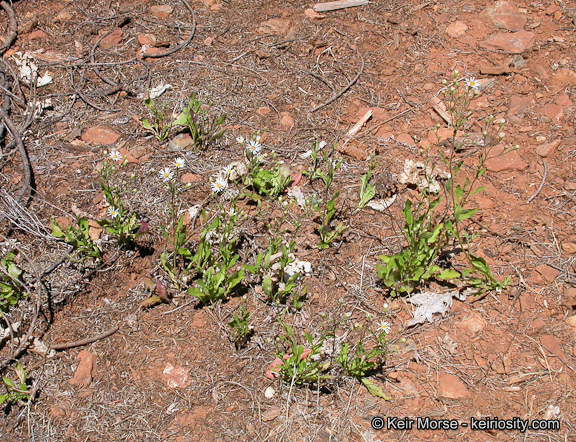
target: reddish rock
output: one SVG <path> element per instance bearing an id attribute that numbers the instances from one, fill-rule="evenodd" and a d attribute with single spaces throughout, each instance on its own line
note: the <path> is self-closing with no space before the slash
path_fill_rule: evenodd
<path id="1" fill-rule="evenodd" d="M 27 40 L 29 40 L 42 39 L 48 36 L 44 31 L 40 30 L 36 30 L 27 35 Z"/>
<path id="2" fill-rule="evenodd" d="M 289 129 L 295 126 L 295 122 L 293 117 L 287 112 L 281 112 L 281 124 L 282 128 L 287 129 Z"/>
<path id="3" fill-rule="evenodd" d="M 361 161 L 367 160 L 368 156 L 368 152 L 350 144 L 338 145 L 338 150 L 339 152 Z"/>
<path id="4" fill-rule="evenodd" d="M 82 134 L 81 139 L 86 143 L 105 145 L 113 144 L 117 142 L 120 136 L 111 130 L 106 127 L 102 126 L 96 126 L 88 129 Z"/>
<path id="5" fill-rule="evenodd" d="M 291 21 L 286 19 L 274 18 L 261 23 L 258 29 L 258 33 L 263 34 L 269 35 L 286 36 L 291 30 Z"/>
<path id="6" fill-rule="evenodd" d="M 458 38 L 465 34 L 468 30 L 468 26 L 464 22 L 460 21 L 456 21 L 452 23 L 446 28 L 446 32 L 450 37 L 454 38 Z"/>
<path id="7" fill-rule="evenodd" d="M 515 150 L 504 153 L 504 146 L 495 146 L 491 153 L 495 157 L 488 160 L 485 165 L 487 170 L 492 172 L 496 172 L 516 170 L 522 171 L 526 170 L 528 166 L 516 149 Z"/>
<path id="8" fill-rule="evenodd" d="M 439 386 L 438 389 L 438 393 L 439 397 L 451 399 L 457 399 L 464 398 L 469 396 L 468 390 L 466 386 L 457 376 L 444 373 L 439 376 L 438 381 Z"/>
<path id="9" fill-rule="evenodd" d="M 396 141 L 399 143 L 404 144 L 410 146 L 414 146 L 415 144 L 413 139 L 410 135 L 406 133 L 403 133 L 396 136 L 395 137 Z"/>
<path id="10" fill-rule="evenodd" d="M 463 320 L 456 324 L 456 327 L 465 333 L 471 335 L 477 334 L 481 332 L 485 329 L 487 324 L 480 312 L 473 312 L 464 318 Z"/>
<path id="11" fill-rule="evenodd" d="M 276 407 L 272 407 L 266 411 L 262 414 L 262 421 L 265 422 L 271 421 L 275 419 L 282 414 L 281 410 Z"/>
<path id="12" fill-rule="evenodd" d="M 479 16 L 486 22 L 493 25 L 498 28 L 505 29 L 511 31 L 519 31 L 523 29 L 527 21 L 527 17 L 519 11 L 514 2 L 503 0 L 497 2 L 494 6 L 486 8 Z"/>
<path id="13" fill-rule="evenodd" d="M 99 46 L 103 49 L 108 49 L 114 47 L 120 46 L 122 42 L 123 32 L 122 30 L 116 30 L 106 36 L 100 41 Z"/>
<path id="14" fill-rule="evenodd" d="M 559 105 L 554 103 L 545 104 L 541 110 L 542 115 L 548 118 L 558 125 L 561 125 L 564 116 L 564 112 L 563 107 Z"/>
<path id="15" fill-rule="evenodd" d="M 561 143 L 561 139 L 558 139 L 553 142 L 549 143 L 546 143 L 539 146 L 535 149 L 536 153 L 541 157 L 547 157 L 553 154 Z"/>
<path id="16" fill-rule="evenodd" d="M 173 11 L 173 7 L 170 5 L 165 4 L 167 5 L 155 5 L 150 8 L 150 13 L 154 16 L 161 19 L 164 19 L 170 16 L 170 15 Z"/>
<path id="17" fill-rule="evenodd" d="M 171 364 L 167 363 L 163 371 L 162 376 L 165 381 L 166 381 L 169 388 L 184 388 L 188 386 L 191 382 L 189 378 L 189 374 L 187 370 L 183 367 L 179 366 L 175 367 Z"/>
<path id="18" fill-rule="evenodd" d="M 542 277 L 545 281 L 549 282 L 553 282 L 560 273 L 558 270 L 552 267 L 545 264 L 536 267 L 535 269 Z"/>
<path id="19" fill-rule="evenodd" d="M 540 337 L 540 343 L 545 350 L 559 358 L 564 361 L 568 360 L 567 359 L 566 355 L 563 351 L 557 339 L 554 335 L 544 335 Z"/>
<path id="20" fill-rule="evenodd" d="M 546 322 L 540 318 L 536 318 L 532 324 L 532 326 L 534 329 L 538 329 L 542 328 L 546 326 Z"/>
<path id="21" fill-rule="evenodd" d="M 555 103 L 561 106 L 565 107 L 569 107 L 573 105 L 569 95 L 565 93 L 563 93 L 559 95 L 555 101 Z"/>
<path id="22" fill-rule="evenodd" d="M 526 110 L 535 104 L 535 100 L 532 96 L 516 95 L 511 96 L 508 108 L 508 116 L 516 116 L 523 117 Z"/>
<path id="23" fill-rule="evenodd" d="M 576 254 L 576 243 L 567 242 L 562 244 L 562 249 L 566 252 L 570 254 Z"/>
<path id="24" fill-rule="evenodd" d="M 479 44 L 482 48 L 489 50 L 500 50 L 518 54 L 523 52 L 527 49 L 531 48 L 534 44 L 536 36 L 533 32 L 525 31 L 520 31 L 515 33 L 498 33 L 491 36 Z"/>
<path id="25" fill-rule="evenodd" d="M 203 180 L 202 176 L 190 173 L 184 173 L 181 177 L 181 181 L 185 184 L 200 182 Z"/>
<path id="26" fill-rule="evenodd" d="M 54 22 L 64 22 L 70 20 L 75 17 L 75 13 L 72 8 L 65 8 L 59 12 L 55 18 Z"/>
<path id="27" fill-rule="evenodd" d="M 561 87 L 570 86 L 576 85 L 576 72 L 572 70 L 566 69 L 559 69 L 556 73 L 552 78 L 551 82 L 553 86 L 557 87 Z"/>
<path id="28" fill-rule="evenodd" d="M 63 417 L 66 415 L 65 411 L 61 407 L 54 405 L 50 407 L 49 413 L 50 417 L 56 418 Z"/>
<path id="29" fill-rule="evenodd" d="M 189 147 L 194 145 L 194 143 L 189 133 L 183 133 L 175 136 L 168 144 L 168 149 L 172 151 L 177 151 L 184 150 Z"/>
<path id="30" fill-rule="evenodd" d="M 175 416 L 175 420 L 179 425 L 187 427 L 193 427 L 198 425 L 202 425 L 202 421 L 208 417 L 212 410 L 211 407 L 205 406 L 199 406 L 193 408 L 190 412 L 184 413 L 179 413 Z"/>
<path id="31" fill-rule="evenodd" d="M 119 148 L 118 151 L 122 156 L 125 162 L 126 160 L 131 164 L 136 164 L 139 162 L 138 161 L 131 152 L 124 148 Z"/>
<path id="32" fill-rule="evenodd" d="M 152 47 L 156 46 L 157 40 L 156 36 L 152 34 L 142 34 L 138 36 L 137 40 L 140 46 L 146 45 L 150 47 Z"/>
<path id="33" fill-rule="evenodd" d="M 71 378 L 68 382 L 72 385 L 79 388 L 88 388 L 96 374 L 96 363 L 97 359 L 95 355 L 87 351 L 83 350 L 78 354 L 77 358 L 81 360 L 78 366 L 72 379 Z"/>
<path id="34" fill-rule="evenodd" d="M 325 15 L 322 15 L 318 13 L 311 8 L 306 8 L 308 9 L 305 9 L 304 13 L 307 18 L 314 19 L 322 19 L 326 17 Z"/>
<path id="35" fill-rule="evenodd" d="M 259 115 L 262 116 L 266 116 L 270 114 L 271 113 L 271 109 L 267 107 L 261 107 L 255 112 Z"/>

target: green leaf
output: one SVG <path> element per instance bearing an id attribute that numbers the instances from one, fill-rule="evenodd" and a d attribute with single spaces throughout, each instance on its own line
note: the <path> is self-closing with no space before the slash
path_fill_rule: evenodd
<path id="1" fill-rule="evenodd" d="M 382 388 L 378 386 L 378 385 L 368 378 L 364 377 L 360 379 L 362 383 L 367 389 L 370 394 L 376 397 L 378 397 L 382 398 L 386 400 L 392 400 L 392 397 L 386 395 L 382 389 Z"/>
<path id="2" fill-rule="evenodd" d="M 144 129 L 149 130 L 153 130 L 153 128 L 150 122 L 146 119 L 141 119 L 141 124 Z"/>
<path id="3" fill-rule="evenodd" d="M 58 224 L 54 221 L 53 221 L 51 225 L 52 231 L 52 235 L 57 238 L 64 238 L 65 236 L 62 230 Z"/>
<path id="4" fill-rule="evenodd" d="M 437 277 L 438 279 L 445 280 L 455 279 L 461 277 L 460 273 L 455 270 L 451 269 L 447 269 L 440 273 Z"/>
<path id="5" fill-rule="evenodd" d="M 15 383 L 14 385 L 13 381 L 6 377 L 2 377 L 3 381 L 8 387 L 15 388 Z"/>
<path id="6" fill-rule="evenodd" d="M 190 119 L 189 116 L 190 116 L 189 111 L 188 113 L 186 108 L 182 113 L 180 113 L 176 119 L 173 124 L 176 125 L 183 126 L 187 126 Z"/>
<path id="7" fill-rule="evenodd" d="M 274 284 L 270 277 L 265 277 L 262 283 L 262 288 L 265 294 L 270 298 L 273 294 L 274 288 Z"/>
<path id="8" fill-rule="evenodd" d="M 471 218 L 477 211 L 477 209 L 462 209 L 461 207 L 457 206 L 455 211 L 454 216 L 456 222 L 462 221 Z"/>

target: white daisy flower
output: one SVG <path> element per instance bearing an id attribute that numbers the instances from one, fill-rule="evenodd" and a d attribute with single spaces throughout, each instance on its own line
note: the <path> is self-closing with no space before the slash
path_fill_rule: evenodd
<path id="1" fill-rule="evenodd" d="M 122 156 L 118 150 L 114 150 L 110 152 L 109 157 L 112 160 L 117 162 L 122 160 Z"/>
<path id="2" fill-rule="evenodd" d="M 390 323 L 386 321 L 381 321 L 378 327 L 380 331 L 386 334 L 388 334 L 391 332 L 391 328 Z"/>
<path id="3" fill-rule="evenodd" d="M 254 155 L 258 154 L 261 150 L 261 146 L 260 142 L 254 140 L 250 140 L 249 144 L 248 142 L 247 150 L 253 155 Z"/>
<path id="4" fill-rule="evenodd" d="M 228 178 L 233 174 L 235 170 L 234 166 L 231 165 L 225 166 L 222 171 L 222 175 L 227 178 Z"/>
<path id="5" fill-rule="evenodd" d="M 215 181 L 211 183 L 211 187 L 213 192 L 216 193 L 220 193 L 224 191 L 227 188 L 228 184 L 227 180 L 223 177 L 218 177 Z"/>
<path id="6" fill-rule="evenodd" d="M 230 207 L 230 208 L 227 212 L 228 215 L 232 217 L 236 215 L 237 213 L 237 212 L 234 207 Z"/>
<path id="7" fill-rule="evenodd" d="M 476 90 L 478 89 L 480 85 L 478 81 L 473 77 L 472 77 L 468 79 L 465 79 L 466 86 L 472 89 Z"/>
<path id="8" fill-rule="evenodd" d="M 111 218 L 115 218 L 118 217 L 119 213 L 118 209 L 112 206 L 107 209 L 108 213 L 108 214 Z"/>
<path id="9" fill-rule="evenodd" d="M 186 160 L 183 158 L 179 158 L 175 160 L 174 165 L 176 169 L 179 169 L 184 167 L 186 163 Z"/>
<path id="10" fill-rule="evenodd" d="M 163 169 L 159 172 L 159 174 L 165 183 L 166 182 L 172 179 L 174 174 L 174 172 L 169 168 L 167 167 Z"/>
<path id="11" fill-rule="evenodd" d="M 243 145 L 245 141 L 243 136 L 240 136 L 236 138 L 236 141 L 241 145 Z"/>

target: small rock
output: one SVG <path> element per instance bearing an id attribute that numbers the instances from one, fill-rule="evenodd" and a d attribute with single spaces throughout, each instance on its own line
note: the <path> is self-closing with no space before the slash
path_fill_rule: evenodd
<path id="1" fill-rule="evenodd" d="M 536 153 L 541 157 L 547 157 L 554 153 L 558 147 L 561 143 L 562 139 L 558 139 L 551 143 L 546 143 L 539 146 L 535 149 Z"/>
<path id="2" fill-rule="evenodd" d="M 142 34 L 138 36 L 137 40 L 140 46 L 146 45 L 150 47 L 154 47 L 157 43 L 157 39 L 155 35 L 151 34 Z"/>
<path id="3" fill-rule="evenodd" d="M 72 385 L 79 388 L 88 388 L 96 374 L 96 363 L 97 359 L 95 355 L 87 351 L 83 350 L 78 354 L 77 358 L 81 360 L 72 379 L 71 378 L 68 382 Z"/>
<path id="4" fill-rule="evenodd" d="M 185 184 L 201 182 L 203 178 L 199 175 L 190 173 L 184 173 L 181 177 L 181 181 Z"/>
<path id="5" fill-rule="evenodd" d="M 265 397 L 269 399 L 275 396 L 275 390 L 272 386 L 268 386 L 270 387 L 267 387 L 264 393 Z"/>
<path id="6" fill-rule="evenodd" d="M 368 153 L 364 150 L 358 148 L 350 144 L 338 145 L 338 152 L 342 153 L 351 157 L 358 160 L 363 161 L 368 158 Z"/>
<path id="7" fill-rule="evenodd" d="M 499 374 L 505 374 L 505 368 L 503 363 L 501 360 L 497 359 L 491 365 L 492 370 Z"/>
<path id="8" fill-rule="evenodd" d="M 92 127 L 86 130 L 81 137 L 82 141 L 87 143 L 103 145 L 108 145 L 113 144 L 117 142 L 120 136 L 111 130 L 103 126 L 95 126 L 97 127 Z"/>
<path id="9" fill-rule="evenodd" d="M 50 417 L 57 418 L 66 416 L 65 415 L 65 411 L 61 407 L 54 405 L 50 407 L 49 413 Z"/>
<path id="10" fill-rule="evenodd" d="M 457 399 L 466 397 L 470 396 L 466 386 L 457 376 L 444 373 L 439 376 L 438 383 L 439 383 L 438 394 L 441 397 L 451 399 Z"/>
<path id="11" fill-rule="evenodd" d="M 563 93 L 559 95 L 555 101 L 555 103 L 561 106 L 565 107 L 569 107 L 573 105 L 569 95 L 565 93 Z"/>
<path id="12" fill-rule="evenodd" d="M 190 383 L 188 371 L 183 367 L 180 366 L 176 367 L 169 363 L 167 363 L 163 371 L 162 378 L 166 381 L 169 388 L 183 388 L 187 387 Z"/>
<path id="13" fill-rule="evenodd" d="M 73 8 L 65 8 L 59 12 L 55 18 L 54 22 L 64 22 L 70 20 L 76 16 L 74 15 L 76 15 L 72 9 Z"/>
<path id="14" fill-rule="evenodd" d="M 150 8 L 150 13 L 154 16 L 161 19 L 164 19 L 170 16 L 170 15 L 173 11 L 173 7 L 170 5 L 155 5 Z"/>
<path id="15" fill-rule="evenodd" d="M 295 126 L 295 121 L 293 117 L 287 112 L 281 112 L 281 126 L 285 129 L 289 129 Z"/>
<path id="16" fill-rule="evenodd" d="M 546 322 L 540 318 L 536 318 L 532 324 L 532 326 L 534 329 L 538 329 L 542 328 L 546 326 Z"/>
<path id="17" fill-rule="evenodd" d="M 267 107 L 260 107 L 256 112 L 258 115 L 263 116 L 269 115 L 271 113 L 271 109 Z"/>
<path id="18" fill-rule="evenodd" d="M 525 31 L 520 31 L 512 34 L 508 33 L 499 33 L 491 36 L 479 44 L 482 48 L 490 50 L 501 50 L 518 54 L 523 52 L 527 49 L 531 48 L 534 44 L 536 36 L 533 32 Z"/>
<path id="19" fill-rule="evenodd" d="M 27 35 L 27 40 L 29 40 L 42 39 L 48 36 L 44 31 L 40 30 L 36 30 Z"/>
<path id="20" fill-rule="evenodd" d="M 472 335 L 479 333 L 485 329 L 487 324 L 480 312 L 473 312 L 464 318 L 463 320 L 456 324 L 457 327 L 466 333 Z"/>
<path id="21" fill-rule="evenodd" d="M 573 243 L 567 242 L 562 244 L 562 249 L 566 252 L 570 254 L 576 254 L 576 243 Z"/>
<path id="22" fill-rule="evenodd" d="M 126 160 L 131 164 L 136 164 L 139 162 L 138 161 L 131 152 L 124 148 L 119 148 L 118 151 L 122 156 L 125 162 Z"/>
<path id="23" fill-rule="evenodd" d="M 549 282 L 553 282 L 560 273 L 558 270 L 545 264 L 536 267 L 535 269 L 542 277 L 545 281 Z"/>
<path id="24" fill-rule="evenodd" d="M 485 164 L 487 170 L 493 172 L 509 171 L 514 170 L 522 171 L 526 170 L 528 166 L 519 154 L 517 150 L 510 151 L 506 153 L 502 154 L 504 147 L 502 146 L 497 146 L 493 149 L 492 153 L 495 157 L 488 160 Z"/>
<path id="25" fill-rule="evenodd" d="M 468 30 L 468 26 L 464 22 L 460 21 L 456 21 L 452 23 L 446 28 L 446 32 L 450 37 L 454 38 L 458 38 L 465 34 Z"/>
<path id="26" fill-rule="evenodd" d="M 277 18 L 274 18 L 261 23 L 258 29 L 258 33 L 268 35 L 284 36 L 288 35 L 291 29 L 291 21 L 289 20 Z"/>
<path id="27" fill-rule="evenodd" d="M 544 335 L 540 337 L 540 343 L 544 349 L 551 353 L 563 361 L 567 361 L 567 356 L 563 351 L 557 339 L 554 335 Z"/>
<path id="28" fill-rule="evenodd" d="M 487 22 L 493 24 L 495 27 L 512 31 L 519 31 L 523 29 L 527 21 L 527 17 L 521 13 L 515 4 L 510 1 L 502 0 L 497 2 L 493 7 L 489 7 L 480 13 L 480 17 Z"/>
<path id="29" fill-rule="evenodd" d="M 572 315 L 572 316 L 567 317 L 565 321 L 566 325 L 567 325 L 576 331 L 576 315 Z"/>
<path id="30" fill-rule="evenodd" d="M 415 144 L 413 139 L 409 134 L 405 133 L 401 133 L 401 134 L 395 136 L 395 140 L 399 143 L 406 144 L 404 145 L 410 146 L 414 146 Z"/>
<path id="31" fill-rule="evenodd" d="M 551 81 L 552 85 L 558 87 L 571 86 L 576 85 L 576 72 L 572 70 L 562 68 L 564 69 L 559 69 L 553 77 Z"/>
<path id="32" fill-rule="evenodd" d="M 279 408 L 275 407 L 272 407 L 262 414 L 262 421 L 264 422 L 268 422 L 273 420 L 280 416 L 282 412 Z"/>
<path id="33" fill-rule="evenodd" d="M 109 34 L 101 40 L 99 46 L 103 49 L 108 49 L 113 47 L 120 46 L 122 42 L 123 32 L 122 30 L 116 30 Z"/>
<path id="34" fill-rule="evenodd" d="M 558 125 L 561 125 L 563 120 L 564 115 L 564 111 L 561 105 L 553 103 L 545 104 L 541 110 L 542 115 L 548 118 Z"/>
<path id="35" fill-rule="evenodd" d="M 304 12 L 306 17 L 312 19 L 322 19 L 326 17 L 325 15 L 322 15 L 318 13 L 311 8 L 307 8 Z"/>
<path id="36" fill-rule="evenodd" d="M 191 137 L 188 133 L 177 134 L 169 143 L 167 148 L 171 151 L 177 151 L 184 150 L 189 147 L 194 145 L 194 143 Z"/>
<path id="37" fill-rule="evenodd" d="M 514 95 L 510 99 L 508 110 L 508 116 L 515 116 L 524 117 L 525 110 L 529 109 L 529 108 L 535 104 L 535 100 L 532 96 Z"/>

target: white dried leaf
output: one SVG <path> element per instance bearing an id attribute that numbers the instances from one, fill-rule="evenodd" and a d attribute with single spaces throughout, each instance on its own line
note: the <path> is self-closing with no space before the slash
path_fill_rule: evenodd
<path id="1" fill-rule="evenodd" d="M 433 318 L 436 313 L 443 315 L 448 311 L 449 311 L 452 305 L 452 297 L 458 295 L 458 292 L 439 293 L 429 292 L 421 292 L 410 296 L 407 300 L 417 307 L 413 314 L 413 319 L 408 324 L 409 327 L 427 321 L 431 323 L 433 322 Z"/>
<path id="2" fill-rule="evenodd" d="M 172 85 L 168 84 L 161 84 L 156 87 L 152 88 L 149 92 L 149 98 L 153 100 L 159 97 L 167 91 L 167 90 L 172 89 Z"/>
<path id="3" fill-rule="evenodd" d="M 367 206 L 377 211 L 378 211 L 382 212 L 388 208 L 395 202 L 397 195 L 396 193 L 389 198 L 374 200 L 368 201 Z"/>

